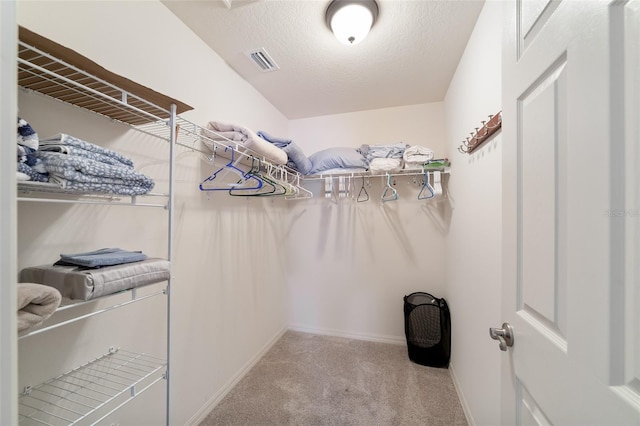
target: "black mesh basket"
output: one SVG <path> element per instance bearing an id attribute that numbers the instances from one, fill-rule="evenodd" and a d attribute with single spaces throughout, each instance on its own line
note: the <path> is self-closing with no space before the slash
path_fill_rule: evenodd
<path id="1" fill-rule="evenodd" d="M 449 309 L 445 299 L 435 297 L 430 294 L 422 292 L 414 292 L 404 297 L 404 308 L 405 332 L 410 360 L 421 365 L 442 368 L 448 368 L 451 348 L 451 322 Z"/>

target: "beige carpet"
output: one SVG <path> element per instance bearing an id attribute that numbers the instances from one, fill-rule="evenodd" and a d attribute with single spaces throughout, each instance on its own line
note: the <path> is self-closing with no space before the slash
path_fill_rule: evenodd
<path id="1" fill-rule="evenodd" d="M 214 409 L 200 425 L 204 426 L 227 425 L 467 425 L 448 370 L 426 367 L 411 362 L 408 358 L 406 346 L 386 344 L 288 331 Z"/>

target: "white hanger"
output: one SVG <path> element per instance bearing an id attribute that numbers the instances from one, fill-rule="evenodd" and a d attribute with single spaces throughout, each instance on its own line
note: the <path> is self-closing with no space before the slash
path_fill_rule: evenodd
<path id="1" fill-rule="evenodd" d="M 443 192 L 441 182 L 441 172 L 439 171 L 434 171 L 433 173 L 433 177 L 434 185 L 433 185 L 435 197 L 436 196 L 442 195 Z"/>

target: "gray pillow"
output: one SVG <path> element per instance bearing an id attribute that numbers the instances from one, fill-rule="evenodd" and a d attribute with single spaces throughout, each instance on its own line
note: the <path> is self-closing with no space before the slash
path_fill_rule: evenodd
<path id="1" fill-rule="evenodd" d="M 354 148 L 337 147 L 335 148 L 330 148 L 319 151 L 308 157 L 313 166 L 309 174 L 316 174 L 326 170 L 338 168 L 366 168 L 367 166 L 363 155 Z"/>

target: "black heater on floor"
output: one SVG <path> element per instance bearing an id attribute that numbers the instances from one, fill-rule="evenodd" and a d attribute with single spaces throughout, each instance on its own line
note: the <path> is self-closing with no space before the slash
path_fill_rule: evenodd
<path id="1" fill-rule="evenodd" d="M 420 292 L 414 292 L 404 297 L 404 310 L 405 332 L 410 360 L 421 365 L 440 368 L 448 368 L 451 348 L 451 324 L 450 313 L 447 303 L 444 298 L 437 298 L 428 293 Z"/>

